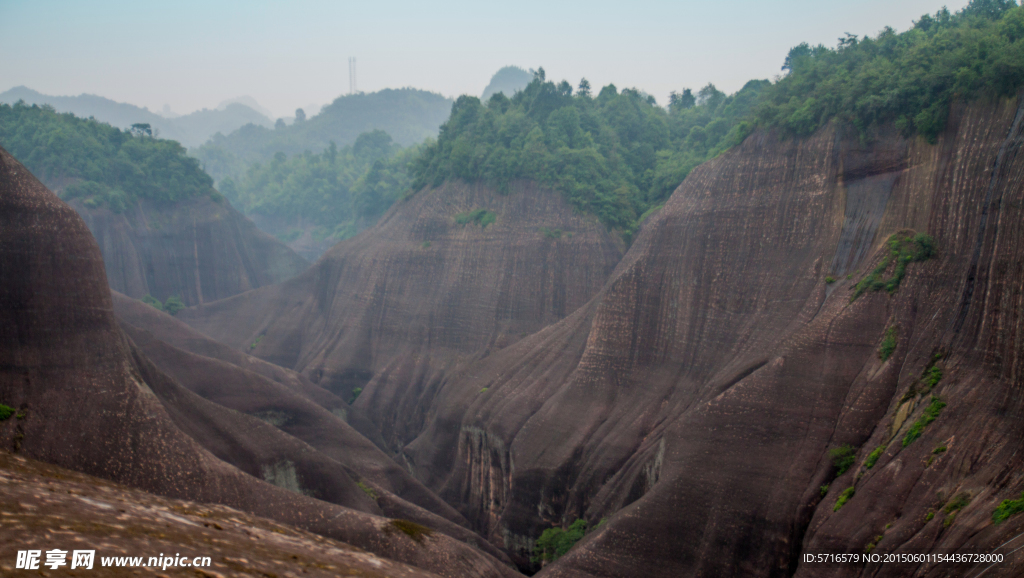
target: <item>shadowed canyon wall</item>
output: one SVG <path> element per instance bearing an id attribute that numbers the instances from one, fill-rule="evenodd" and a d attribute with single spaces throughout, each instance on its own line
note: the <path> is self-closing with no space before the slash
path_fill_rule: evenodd
<path id="1" fill-rule="evenodd" d="M 177 316 L 209 336 L 274 363 L 297 370 L 325 388 L 348 400 L 356 387 L 365 389 L 354 404 L 374 421 L 391 451 L 396 451 L 421 432 L 432 399 L 452 371 L 502 348 L 562 318 L 588 301 L 599 289 L 621 256 L 621 243 L 590 216 L 577 213 L 556 194 L 521 182 L 506 196 L 485 187 L 450 182 L 437 189 L 427 189 L 396 205 L 375 227 L 334 247 L 304 274 L 288 282 L 181 312 Z M 479 220 L 469 217 L 476 210 Z"/>
<path id="2" fill-rule="evenodd" d="M 218 300 L 252 289 L 286 280 L 303 271 L 309 265 L 305 260 L 281 242 L 260 230 L 224 200 L 216 201 L 206 196 L 171 202 L 157 202 L 142 198 L 120 214 L 103 207 L 90 209 L 77 199 L 69 203 L 82 217 L 100 246 L 109 284 L 112 289 L 138 299 L 148 294 L 162 301 L 171 296 L 178 296 L 187 306 Z"/>

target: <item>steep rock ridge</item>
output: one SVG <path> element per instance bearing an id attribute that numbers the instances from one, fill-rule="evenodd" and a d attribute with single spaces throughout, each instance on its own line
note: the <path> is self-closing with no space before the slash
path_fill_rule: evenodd
<path id="1" fill-rule="evenodd" d="M 170 497 L 222 504 L 362 547 L 378 554 L 424 568 L 444 576 L 509 576 L 515 573 L 496 559 L 438 531 L 423 537 L 423 544 L 393 529 L 387 519 L 306 497 L 252 477 L 216 458 L 175 426 L 169 412 L 201 414 L 201 404 L 190 403 L 188 394 L 165 406 L 156 392 L 175 395 L 176 384 L 150 364 L 118 329 L 98 247 L 82 220 L 5 151 L 0 148 L 0 278 L 0 371 L 0 402 L 18 409 L 18 415 L 0 424 L 0 444 L 26 456 Z"/>
<path id="2" fill-rule="evenodd" d="M 937 146 L 881 133 L 866 147 L 832 127 L 804 141 L 780 141 L 771 134 L 755 133 L 736 149 L 696 169 L 644 228 L 599 295 L 567 319 L 461 370 L 438 393 L 428 429 L 402 451 L 412 470 L 524 565 L 533 540 L 544 528 L 580 517 L 611 520 L 541 573 L 545 576 L 719 576 L 860 573 L 962 575 L 964 569 L 948 565 L 804 566 L 800 552 L 863 552 L 877 535 L 885 534 L 874 552 L 989 551 L 1024 531 L 1022 516 L 994 526 L 989 516 L 1002 499 L 1019 497 L 1022 432 L 1019 321 L 1024 240 L 1017 224 L 1023 199 L 1020 106 L 1017 100 L 956 108 Z M 907 230 L 933 234 L 939 257 L 911 265 L 896 294 L 869 291 L 851 302 L 855 284 L 884 260 L 890 235 Z M 905 435 L 930 403 L 920 379 L 938 354 L 945 376 L 932 391 L 950 406 L 918 440 L 903 447 Z M 828 450 L 845 443 L 859 448 L 857 467 L 836 481 Z M 899 345 L 885 363 L 877 353 L 885 332 L 896 325 Z M 948 501 L 966 491 L 971 501 L 944 527 Z M 894 439 L 874 468 L 861 467 L 870 451 Z M 480 450 L 479 438 L 509 453 L 507 461 Z M 857 486 L 850 503 L 833 512 L 841 492 Z M 942 444 L 948 447 L 934 465 L 928 458 Z"/>
<path id="3" fill-rule="evenodd" d="M 178 313 L 178 317 L 209 336 L 242 350 L 259 340 L 251 355 L 300 371 L 316 383 L 346 399 L 357 386 L 365 389 L 353 405 L 369 414 L 391 449 L 399 448 L 420 433 L 433 397 L 447 375 L 469 360 L 490 354 L 568 315 L 594 295 L 621 256 L 620 243 L 591 217 L 574 212 L 558 195 L 529 183 L 516 183 L 508 195 L 499 195 L 485 186 L 448 183 L 439 188 L 423 190 L 391 210 L 374 228 L 329 250 L 308 272 L 291 281 Z M 486 210 L 495 220 L 488 225 Z"/>
<path id="4" fill-rule="evenodd" d="M 155 366 L 204 400 L 191 399 L 182 410 L 170 411 L 177 425 L 219 458 L 269 482 L 321 499 L 356 509 L 417 522 L 479 547 L 501 560 L 505 555 L 466 527 L 469 522 L 344 422 L 358 411 L 292 372 L 250 357 L 204 337 L 164 313 L 115 293 L 115 308 L 124 329 L 136 346 Z M 220 360 L 184 351 L 127 322 L 127 318 L 192 349 L 223 355 Z M 189 397 L 174 386 L 167 386 L 170 392 L 157 392 L 166 407 L 177 407 L 179 399 Z M 332 411 L 306 397 L 306 391 L 315 395 L 319 389 L 321 399 L 333 398 L 337 405 Z M 249 367 L 270 369 L 286 378 L 281 383 L 249 371 Z M 339 492 L 340 486 L 353 490 L 352 480 L 363 485 L 358 491 Z M 309 387 L 289 388 L 297 382 L 305 382 Z M 164 382 L 157 376 L 148 381 Z"/>
<path id="5" fill-rule="evenodd" d="M 309 266 L 305 260 L 279 241 L 260 230 L 223 200 L 219 201 L 205 196 L 168 203 L 141 199 L 122 213 L 115 213 L 106 208 L 89 208 L 76 199 L 69 203 L 82 217 L 98 242 L 103 255 L 108 281 L 112 289 L 137 299 L 149 294 L 162 301 L 171 296 L 179 296 L 185 304 L 192 305 L 225 298 L 252 289 L 282 281 L 298 274 Z"/>

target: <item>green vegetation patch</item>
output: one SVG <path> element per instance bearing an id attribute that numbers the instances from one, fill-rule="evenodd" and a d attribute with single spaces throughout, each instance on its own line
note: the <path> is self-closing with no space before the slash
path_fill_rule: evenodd
<path id="1" fill-rule="evenodd" d="M 850 445 L 846 444 L 829 450 L 829 454 L 832 460 L 833 465 L 837 468 L 837 476 L 841 475 L 850 469 L 854 464 L 856 460 L 856 448 Z"/>
<path id="2" fill-rule="evenodd" d="M 15 409 L 9 406 L 0 403 L 0 422 L 6 421 L 8 419 L 15 413 Z"/>
<path id="3" fill-rule="evenodd" d="M 268 161 L 254 164 L 220 180 L 219 189 L 229 201 L 247 215 L 255 215 L 315 225 L 312 232 L 313 241 L 320 242 L 329 239 L 342 240 L 353 236 L 374 222 L 406 193 L 413 180 L 408 171 L 410 161 L 419 151 L 418 147 L 401 148 L 384 131 L 375 130 L 358 136 L 352 146 L 339 148 L 332 141 L 319 155 L 308 151 L 289 157 L 283 152 L 278 152 Z M 277 237 L 285 243 L 298 239 L 302 232 L 297 228 Z"/>
<path id="4" fill-rule="evenodd" d="M 460 225 L 475 224 L 480 226 L 485 229 L 488 225 L 493 224 L 496 220 L 496 213 L 486 209 L 479 208 L 471 211 L 457 214 L 454 218 L 455 222 Z"/>
<path id="5" fill-rule="evenodd" d="M 875 448 L 868 456 L 864 464 L 865 468 L 870 469 L 876 464 L 878 460 L 884 453 L 887 448 L 887 445 L 882 445 Z"/>
<path id="6" fill-rule="evenodd" d="M 758 122 L 795 136 L 808 135 L 834 118 L 859 129 L 863 136 L 871 127 L 892 122 L 906 135 L 920 134 L 933 144 L 945 126 L 950 106 L 957 99 L 969 100 L 981 96 L 1013 97 L 1024 82 L 1024 10 L 1011 0 L 973 0 L 963 10 L 953 13 L 944 8 L 933 15 L 924 14 L 910 30 L 900 33 L 887 26 L 875 37 L 847 35 L 833 48 L 801 44 L 790 51 L 782 68 L 789 73 L 770 88 L 756 112 Z"/>
<path id="7" fill-rule="evenodd" d="M 433 536 L 434 530 L 430 528 L 408 520 L 400 519 L 394 519 L 389 522 L 385 528 L 385 533 L 390 533 L 397 531 L 405 534 L 418 543 L 423 543 L 425 537 Z"/>
<path id="8" fill-rule="evenodd" d="M 838 511 L 854 496 L 855 492 L 855 487 L 851 486 L 846 489 L 841 493 L 836 502 L 833 508 L 833 511 Z"/>
<path id="9" fill-rule="evenodd" d="M 969 493 L 965 492 L 961 492 L 947 503 L 943 509 L 948 515 L 944 521 L 944 526 L 948 527 L 954 521 L 956 514 L 970 503 L 971 497 Z"/>
<path id="10" fill-rule="evenodd" d="M 349 405 L 353 404 L 358 398 L 363 391 L 363 388 L 357 387 L 352 389 L 349 400 L 348 401 Z"/>
<path id="11" fill-rule="evenodd" d="M 934 240 L 926 234 L 897 233 L 891 236 L 887 242 L 888 251 L 882 261 L 874 270 L 855 285 L 853 294 L 850 299 L 851 303 L 867 291 L 878 291 L 884 289 L 891 294 L 897 290 L 906 273 L 906 269 L 909 263 L 927 260 L 934 256 Z M 884 280 L 883 275 L 895 262 L 895 269 L 892 277 Z"/>
<path id="12" fill-rule="evenodd" d="M 920 437 L 926 427 L 934 421 L 940 415 L 942 410 L 947 404 L 938 397 L 932 396 L 930 405 L 924 411 L 922 415 L 918 418 L 905 435 L 902 441 L 902 446 L 905 447 Z"/>
<path id="13" fill-rule="evenodd" d="M 535 563 L 544 562 L 550 562 L 556 560 L 567 553 L 575 544 L 588 533 L 588 525 L 585 519 L 576 519 L 566 530 L 559 527 L 546 529 L 536 541 L 534 547 L 531 561 Z"/>
<path id="14" fill-rule="evenodd" d="M 368 496 L 373 500 L 376 501 L 379 497 L 376 491 L 362 481 L 358 481 L 357 484 L 360 489 Z"/>
<path id="15" fill-rule="evenodd" d="M 596 216 L 606 227 L 621 231 L 628 240 L 647 210 L 662 204 L 694 167 L 742 141 L 753 129 L 753 124 L 742 120 L 750 118 L 759 93 L 771 83 L 765 80 L 751 81 L 734 95 L 726 95 L 710 84 L 695 93 L 688 89 L 672 95 L 667 109 L 658 105 L 653 97 L 635 89 L 622 89 L 608 84 L 595 95 L 584 78 L 575 89 L 567 81 L 547 82 L 543 69 L 538 69 L 531 83 L 510 97 L 495 93 L 485 103 L 470 95 L 458 98 L 435 143 L 429 143 L 414 164 L 414 189 L 440 185 L 447 180 L 488 183 L 504 194 L 516 179 L 529 179 L 559 192 L 573 207 Z"/>
<path id="16" fill-rule="evenodd" d="M 886 361 L 892 354 L 895 350 L 897 345 L 897 326 L 894 325 L 888 328 L 879 347 L 878 354 L 881 361 Z"/>
<path id="17" fill-rule="evenodd" d="M 1003 522 L 1011 516 L 1024 512 L 1024 492 L 1022 492 L 1021 498 L 1014 500 L 1003 500 L 999 506 L 994 511 L 992 515 L 992 520 L 995 525 Z"/>
<path id="18" fill-rule="evenodd" d="M 186 155 L 186 151 L 178 142 L 155 138 L 149 125 L 140 124 L 124 131 L 94 120 L 78 118 L 69 113 L 57 113 L 51 106 L 27 106 L 20 101 L 13 105 L 0 104 L 0 143 L 36 176 L 49 185 L 71 183 L 60 191 L 61 198 L 67 200 L 78 198 L 89 208 L 104 206 L 119 214 L 133 205 L 141 198 L 159 201 L 174 201 L 206 195 L 218 201 L 221 196 L 213 189 L 213 181 L 202 169 L 198 161 Z"/>
<path id="19" fill-rule="evenodd" d="M 877 546 L 884 537 L 884 534 L 880 534 L 875 537 L 865 548 L 865 553 L 870 554 Z"/>
<path id="20" fill-rule="evenodd" d="M 921 381 L 923 389 L 921 391 L 922 395 L 928 393 L 940 382 L 943 377 L 943 370 L 937 366 L 933 365 L 923 373 Z"/>
<path id="21" fill-rule="evenodd" d="M 185 307 L 185 305 L 179 296 L 172 296 L 167 298 L 165 302 L 160 301 L 149 294 L 147 294 L 142 298 L 142 302 L 159 310 L 167 313 L 173 316 L 179 311 Z"/>

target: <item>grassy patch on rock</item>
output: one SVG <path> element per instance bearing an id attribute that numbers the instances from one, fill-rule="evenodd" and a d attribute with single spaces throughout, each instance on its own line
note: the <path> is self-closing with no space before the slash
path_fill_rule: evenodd
<path id="1" fill-rule="evenodd" d="M 935 254 L 933 237 L 925 234 L 896 233 L 887 240 L 888 251 L 883 259 L 875 269 L 855 285 L 853 294 L 850 299 L 851 303 L 867 291 L 879 291 L 884 289 L 890 294 L 895 293 L 906 273 L 907 266 L 911 263 L 928 260 Z M 884 276 L 889 267 L 895 263 L 895 268 L 892 276 L 886 279 Z"/>

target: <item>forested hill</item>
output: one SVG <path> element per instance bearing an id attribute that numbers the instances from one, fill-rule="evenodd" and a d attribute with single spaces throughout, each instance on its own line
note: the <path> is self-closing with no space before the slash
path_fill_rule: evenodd
<path id="1" fill-rule="evenodd" d="M 662 202 L 697 164 L 742 140 L 750 130 L 750 123 L 740 122 L 751 115 L 760 93 L 769 86 L 769 81 L 752 81 L 736 94 L 728 96 L 709 84 L 695 96 L 689 90 L 674 96 L 668 110 L 657 105 L 655 99 L 634 89 L 619 90 L 611 84 L 594 96 L 586 79 L 576 90 L 567 82 L 547 82 L 542 68 L 527 87 L 510 98 L 498 92 L 484 104 L 476 97 L 460 96 L 435 142 L 414 162 L 415 186 L 438 185 L 446 179 L 458 178 L 470 181 L 484 181 L 504 192 L 512 179 L 531 179 L 561 191 L 574 206 L 597 215 L 602 222 L 630 237 L 643 213 Z"/>
<path id="2" fill-rule="evenodd" d="M 347 95 L 338 98 L 315 116 L 304 120 L 298 117 L 292 125 L 279 124 L 272 129 L 251 125 L 245 126 L 228 135 L 215 135 L 208 143 L 192 151 L 212 176 L 219 181 L 226 176 L 239 177 L 250 163 L 270 161 L 279 151 L 289 157 L 307 151 L 323 151 L 333 142 L 340 147 L 353 144 L 360 134 L 376 130 L 384 130 L 400 145 L 407 146 L 420 143 L 426 139 L 436 136 L 439 126 L 448 118 L 452 104 L 451 100 L 439 94 L 410 88 L 398 89 L 386 89 L 375 93 Z"/>
<path id="3" fill-rule="evenodd" d="M 220 195 L 214 190 L 212 180 L 176 141 L 153 138 L 149 125 L 141 125 L 132 130 L 125 131 L 94 120 L 79 118 L 69 113 L 57 113 L 51 106 L 0 105 L 0 144 L 40 179 L 65 199 L 81 198 L 87 207 L 107 206 L 115 212 L 121 212 L 141 198 L 163 201 L 174 201 L 204 195 L 219 199 Z"/>
<path id="4" fill-rule="evenodd" d="M 542 68 L 524 90 L 509 98 L 499 92 L 483 103 L 475 97 L 460 96 L 438 138 L 414 163 L 415 186 L 436 185 L 450 178 L 487 182 L 503 191 L 514 178 L 532 179 L 560 191 L 573 204 L 630 238 L 644 213 L 658 207 L 697 165 L 740 143 L 753 129 L 777 130 L 787 136 L 804 136 L 834 119 L 851 126 L 867 139 L 876 125 L 896 125 L 908 138 L 916 134 L 932 142 L 944 127 L 952 101 L 1013 96 L 1024 84 L 1024 10 L 1011 0 L 975 0 L 956 14 L 944 9 L 915 21 L 912 28 L 900 34 L 888 27 L 874 37 L 845 36 L 835 48 L 802 44 L 791 50 L 782 67 L 784 75 L 776 81 L 751 81 L 734 95 L 727 96 L 710 84 L 694 94 L 688 89 L 672 95 L 666 110 L 638 90 L 606 86 L 594 95 L 586 79 L 575 89 L 567 82 L 547 82 Z"/>
<path id="5" fill-rule="evenodd" d="M 332 142 L 319 155 L 306 151 L 290 158 L 279 152 L 269 162 L 252 164 L 238 179 L 228 177 L 221 181 L 219 188 L 232 204 L 264 229 L 313 260 L 333 242 L 350 237 L 372 224 L 395 202 L 410 189 L 409 160 L 417 154 L 419 147 L 401 148 L 384 131 L 376 130 L 358 136 L 354 144 L 339 148 Z M 307 233 L 311 237 L 304 243 L 294 243 Z M 310 250 L 310 241 L 316 246 Z"/>

